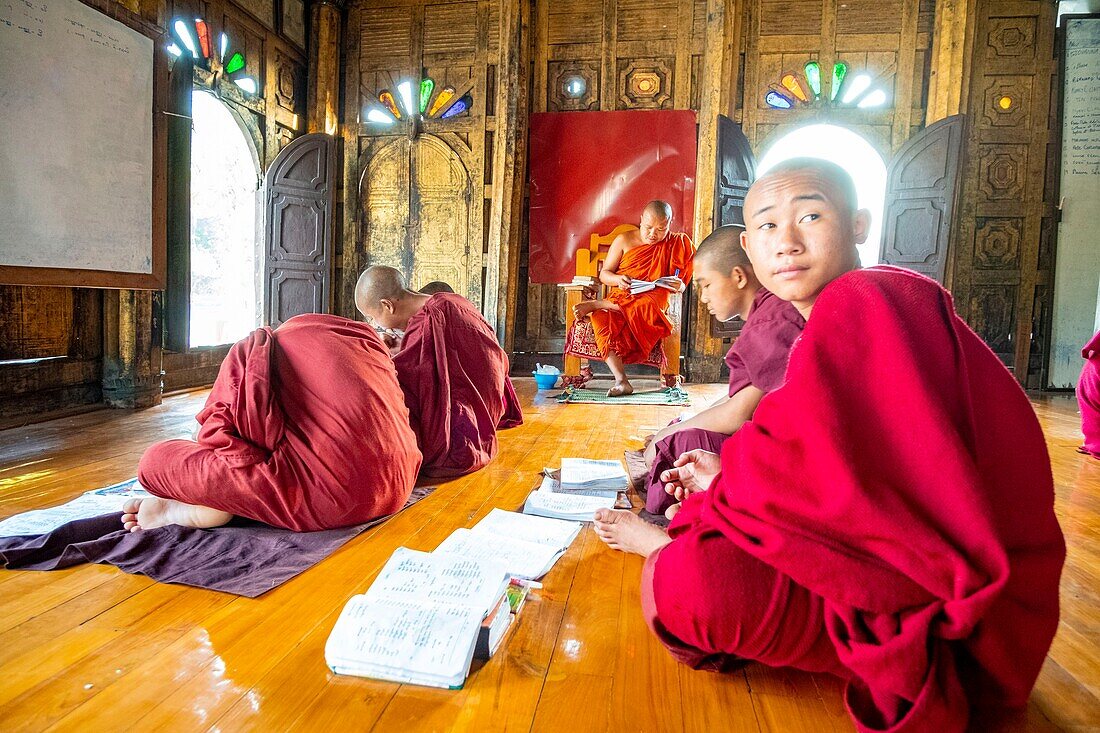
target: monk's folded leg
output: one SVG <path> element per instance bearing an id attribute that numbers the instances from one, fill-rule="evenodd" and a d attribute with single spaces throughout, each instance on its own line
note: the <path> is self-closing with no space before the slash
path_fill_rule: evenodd
<path id="1" fill-rule="evenodd" d="M 663 515 L 668 508 L 678 501 L 664 491 L 664 483 L 660 479 L 661 473 L 674 467 L 675 460 L 684 453 L 698 449 L 720 454 L 723 441 L 730 436 L 724 434 L 696 428 L 689 428 L 672 434 L 658 441 L 655 447 L 656 453 L 650 469 L 647 483 L 646 510 L 652 514 Z"/>
<path id="2" fill-rule="evenodd" d="M 677 534 L 674 541 L 649 556 L 644 567 L 642 582 L 642 608 L 650 627 L 677 660 L 697 669 L 728 670 L 749 659 L 773 666 L 788 666 L 812 672 L 826 672 L 847 678 L 825 629 L 823 600 L 745 552 L 716 531 L 695 526 Z"/>

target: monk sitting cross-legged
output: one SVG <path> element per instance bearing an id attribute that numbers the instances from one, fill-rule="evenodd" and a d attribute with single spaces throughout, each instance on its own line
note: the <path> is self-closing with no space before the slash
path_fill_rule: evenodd
<path id="1" fill-rule="evenodd" d="M 805 320 L 793 305 L 776 297 L 761 285 L 740 243 L 740 227 L 730 225 L 717 228 L 701 242 L 694 257 L 694 281 L 697 294 L 713 316 L 724 321 L 740 315 L 746 322 L 725 358 L 730 370 L 728 396 L 688 419 L 668 426 L 657 433 L 647 448 L 645 458 L 650 471 L 645 509 L 654 514 L 664 513 L 678 498 L 665 492 L 661 476 L 682 454 L 698 449 L 718 452 L 723 441 L 749 420 L 763 396 L 782 385 L 791 346 L 801 334 Z"/>
<path id="2" fill-rule="evenodd" d="M 355 293 L 357 309 L 380 326 L 405 332 L 392 355 L 412 426 L 424 457 L 422 475 L 441 479 L 471 473 L 488 464 L 497 452 L 496 430 L 522 424 L 522 415 L 514 388 L 508 376 L 509 364 L 492 328 L 468 300 L 453 293 L 422 294 L 408 289 L 399 271 L 388 266 L 371 266 L 360 276 Z"/>
<path id="3" fill-rule="evenodd" d="M 963 731 L 975 710 L 1025 705 L 1058 625 L 1058 587 L 1066 547 L 1054 513 L 1053 481 L 1043 433 L 1025 393 L 991 350 L 956 314 L 949 293 L 925 276 L 889 266 L 859 270 L 856 245 L 867 237 L 869 214 L 855 209 L 854 184 L 842 168 L 823 161 L 800 158 L 780 164 L 755 182 L 747 195 L 745 247 L 764 287 L 795 306 L 807 320 L 803 335 L 791 350 L 785 384 L 764 397 L 750 421 L 723 443 L 720 456 L 703 451 L 688 453 L 666 479 L 710 488 L 687 497 L 665 533 L 631 514 L 599 510 L 596 530 L 608 543 L 647 555 L 641 584 L 643 608 L 651 629 L 679 660 L 696 668 L 725 669 L 748 660 L 834 674 L 846 680 L 845 704 L 859 731 Z"/>
<path id="4" fill-rule="evenodd" d="M 139 463 L 139 483 L 157 498 L 128 501 L 124 508 L 123 525 L 133 531 L 175 524 L 202 528 L 223 525 L 235 515 L 298 531 L 323 530 L 362 523 L 401 509 L 412 490 L 421 461 L 391 360 L 380 338 L 370 326 L 333 315 L 300 315 L 276 329 L 261 328 L 233 346 L 224 361 L 205 406 L 196 419 L 200 424 L 197 441 L 169 440 L 150 446 Z"/>
<path id="5" fill-rule="evenodd" d="M 614 288 L 605 299 L 582 302 L 574 307 L 574 313 L 579 320 L 590 316 L 596 343 L 616 381 L 608 396 L 630 395 L 633 391 L 624 369 L 624 364 L 644 363 L 657 344 L 672 332 L 672 325 L 664 312 L 672 289 L 660 286 L 632 296 L 630 283 L 634 280 L 654 282 L 663 277 L 671 278 L 676 292 L 682 292 L 691 277 L 694 248 L 687 234 L 670 232 L 672 209 L 665 201 L 652 201 L 644 208 L 639 229 L 621 234 L 613 241 L 599 276 L 604 285 Z"/>

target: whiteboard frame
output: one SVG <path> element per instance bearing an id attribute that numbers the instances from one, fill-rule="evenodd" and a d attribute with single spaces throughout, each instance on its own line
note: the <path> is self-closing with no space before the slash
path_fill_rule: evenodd
<path id="1" fill-rule="evenodd" d="M 0 265 L 0 284 L 15 285 L 79 287 L 150 290 L 163 290 L 166 284 L 167 136 L 162 111 L 165 106 L 168 77 L 168 58 L 164 49 L 168 35 L 159 27 L 111 0 L 79 0 L 85 5 L 152 39 L 153 48 L 152 143 L 152 235 L 150 245 L 152 264 L 152 273 L 132 273 L 70 268 L 28 267 Z"/>

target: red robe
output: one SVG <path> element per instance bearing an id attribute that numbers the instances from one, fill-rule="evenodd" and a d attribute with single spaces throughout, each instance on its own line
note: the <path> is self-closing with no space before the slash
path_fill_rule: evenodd
<path id="1" fill-rule="evenodd" d="M 1082 356 L 1086 360 L 1077 385 L 1076 392 L 1082 419 L 1082 431 L 1084 435 L 1084 442 L 1079 450 L 1100 459 L 1100 332 L 1098 332 L 1082 350 Z"/>
<path id="2" fill-rule="evenodd" d="M 1053 509 L 1053 482 L 1044 437 L 1030 403 L 1010 373 L 955 313 L 950 295 L 930 279 L 898 268 L 878 267 L 843 275 L 824 289 L 791 356 L 784 385 L 764 398 L 750 421 L 722 445 L 722 471 L 708 492 L 691 496 L 669 527 L 673 542 L 648 558 L 643 598 L 653 630 L 686 662 L 720 668 L 739 658 L 834 673 L 848 679 L 847 708 L 861 731 L 962 731 L 972 706 L 1024 705 L 1058 625 L 1058 585 L 1066 548 Z"/>
<path id="3" fill-rule="evenodd" d="M 672 333 L 673 327 L 665 312 L 671 292 L 661 287 L 635 295 L 616 287 L 610 290 L 607 299 L 619 305 L 622 311 L 595 311 L 590 314 L 595 340 L 604 356 L 613 350 L 626 363 L 645 363 L 657 343 Z M 676 274 L 685 283 L 690 282 L 695 249 L 688 235 L 681 233 L 671 233 L 655 244 L 642 244 L 624 252 L 617 271 L 634 279 L 654 281 L 661 277 Z"/>
<path id="4" fill-rule="evenodd" d="M 261 328 L 233 346 L 223 363 L 205 406 L 196 418 L 201 426 L 196 442 L 175 439 L 152 445 L 142 457 L 138 474 L 141 485 L 157 496 L 209 507 L 295 531 L 320 530 L 358 524 L 399 510 L 410 495 L 421 459 L 388 351 L 372 327 L 331 315 L 303 315 L 292 318 L 277 329 Z"/>
<path id="5" fill-rule="evenodd" d="M 481 469 L 495 456 L 497 449 L 496 430 L 522 424 L 522 414 L 516 394 L 508 376 L 509 364 L 507 356 L 498 344 L 493 329 L 469 301 L 455 294 L 439 293 L 431 296 L 423 307 L 408 323 L 400 351 L 394 357 L 398 377 L 410 414 L 410 421 L 424 456 L 423 475 L 431 477 L 451 477 L 463 475 Z"/>
<path id="6" fill-rule="evenodd" d="M 766 394 L 780 387 L 784 380 L 791 347 L 802 332 L 805 320 L 793 305 L 780 299 L 763 287 L 756 294 L 741 332 L 728 351 L 725 360 L 729 368 L 729 397 L 751 384 Z M 659 478 L 663 472 L 674 467 L 674 462 L 684 453 L 698 449 L 718 453 L 728 434 L 697 428 L 688 428 L 674 433 L 659 441 L 656 446 L 656 454 L 650 470 L 646 500 L 646 510 L 653 514 L 663 514 L 676 500 L 664 491 L 664 482 Z"/>

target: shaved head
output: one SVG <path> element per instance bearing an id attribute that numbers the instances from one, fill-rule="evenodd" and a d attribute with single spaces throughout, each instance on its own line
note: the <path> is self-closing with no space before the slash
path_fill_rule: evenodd
<path id="1" fill-rule="evenodd" d="M 747 255 L 740 243 L 740 236 L 744 228 L 734 225 L 726 225 L 717 228 L 702 241 L 698 247 L 694 256 L 694 262 L 696 266 L 714 270 L 725 276 L 729 275 L 736 267 L 751 268 L 751 264 Z"/>
<path id="2" fill-rule="evenodd" d="M 756 181 L 759 182 L 800 172 L 811 172 L 816 174 L 830 185 L 839 196 L 841 204 L 849 214 L 854 214 L 858 207 L 858 199 L 854 181 L 850 174 L 840 165 L 820 158 L 804 157 L 797 157 L 782 162 L 770 169 Z M 753 188 L 757 187 L 755 182 Z"/>
<path id="3" fill-rule="evenodd" d="M 667 202 L 660 200 L 653 200 L 647 204 L 643 211 L 643 215 L 648 214 L 667 221 L 671 221 L 673 214 L 672 206 Z"/>
<path id="4" fill-rule="evenodd" d="M 425 294 L 448 293 L 453 293 L 455 292 L 451 286 L 447 283 L 442 281 L 433 281 L 420 288 L 419 292 Z"/>
<path id="5" fill-rule="evenodd" d="M 367 268 L 361 275 L 357 282 L 355 292 L 355 300 L 357 308 L 366 315 L 370 315 L 379 308 L 383 299 L 398 301 L 403 297 L 406 289 L 404 280 L 400 272 L 396 269 L 388 266 L 376 265 Z"/>

